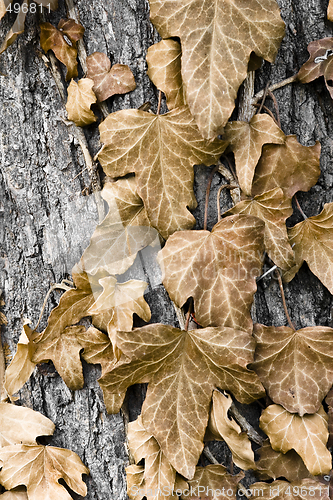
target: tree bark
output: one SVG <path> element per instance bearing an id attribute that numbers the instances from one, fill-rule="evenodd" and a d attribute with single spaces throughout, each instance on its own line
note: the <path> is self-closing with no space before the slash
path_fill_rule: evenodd
<path id="1" fill-rule="evenodd" d="M 28 318 L 36 325 L 44 298 L 51 284 L 70 277 L 71 268 L 80 258 L 98 221 L 98 211 L 95 195 L 85 196 L 91 186 L 83 155 L 72 128 L 64 122 L 64 106 L 50 70 L 40 55 L 38 16 L 28 14 L 25 33 L 0 57 L 0 288 L 4 293 L 8 323 L 2 337 L 5 353 L 14 353 L 24 318 Z M 56 431 L 50 443 L 75 451 L 89 468 L 87 500 L 126 499 L 126 480 L 124 468 L 128 462 L 123 415 L 107 415 L 98 381 L 99 367 L 84 365 L 85 386 L 81 391 L 71 392 L 51 366 L 38 368 L 20 393 L 19 403 L 41 412 L 55 423 Z M 85 30 L 84 43 L 88 54 L 98 51 L 108 54 L 113 63 L 128 64 L 136 77 L 137 89 L 129 94 L 108 100 L 109 111 L 138 107 L 148 100 L 156 110 L 158 93 L 146 75 L 146 49 L 160 38 L 149 20 L 148 0 L 74 0 Z M 322 146 L 321 165 L 322 173 L 318 183 L 309 193 L 300 193 L 297 198 L 308 217 L 319 213 L 324 203 L 332 201 L 333 169 L 333 122 L 332 103 L 322 80 L 311 84 L 303 85 L 294 83 L 275 92 L 279 105 L 282 128 L 286 134 L 296 134 L 301 143 L 308 146 L 319 140 Z M 265 88 L 268 81 L 274 83 L 295 74 L 308 57 L 306 47 L 310 41 L 332 35 L 332 24 L 326 21 L 327 0 L 278 0 L 286 26 L 286 34 L 274 66 L 266 63 L 256 73 L 255 92 Z M 333 326 L 331 295 L 305 265 L 293 281 L 285 287 L 286 298 L 292 319 L 298 328 L 314 325 Z M 285 325 L 286 321 L 277 282 L 270 276 L 259 282 L 253 310 L 254 320 L 269 325 Z M 146 298 L 152 310 L 152 321 L 178 325 L 173 305 L 154 270 Z M 198 204 L 195 214 L 198 228 L 202 230 L 206 185 L 211 168 L 196 167 L 195 188 Z M 127 399 L 130 420 L 137 417 L 144 394 L 140 386 L 129 391 Z M 217 221 L 215 202 L 218 188 L 223 182 L 219 173 L 213 179 L 209 208 L 208 229 Z M 91 154 L 95 155 L 100 147 L 97 124 L 85 132 Z M 230 457 L 222 444 L 213 444 L 209 447 L 217 459 L 228 466 Z M 67 15 L 64 0 L 59 0 L 59 10 L 46 17 L 54 24 Z M 260 411 L 257 404 L 242 409 L 256 428 Z M 54 292 L 49 300 L 41 325 L 44 329 L 49 312 L 58 302 L 61 293 Z M 1 21 L 0 34 L 2 40 L 14 20 L 14 15 L 8 15 Z M 227 192 L 221 196 L 223 209 L 232 205 Z M 302 219 L 296 208 L 288 224 L 293 225 Z M 254 476 L 247 472 L 247 483 L 254 482 Z M 271 100 L 267 98 L 266 104 L 274 111 Z"/>

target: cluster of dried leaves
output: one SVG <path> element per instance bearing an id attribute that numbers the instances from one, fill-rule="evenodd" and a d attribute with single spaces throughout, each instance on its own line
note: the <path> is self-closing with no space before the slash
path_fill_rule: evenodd
<path id="1" fill-rule="evenodd" d="M 163 115 L 132 109 L 112 113 L 99 125 L 102 148 L 97 158 L 110 181 L 101 191 L 110 211 L 96 229 L 78 265 L 73 270 L 73 287 L 66 291 L 50 315 L 46 329 L 40 333 L 25 325 L 14 359 L 6 371 L 5 388 L 11 397 L 31 375 L 36 364 L 51 360 L 70 390 L 82 389 L 84 383 L 81 359 L 102 366 L 101 386 L 108 412 L 119 412 L 129 385 L 149 383 L 140 418 L 129 424 L 129 448 L 136 463 L 127 467 L 129 497 L 138 500 L 146 496 L 158 500 L 164 487 L 172 492 L 163 498 L 178 498 L 172 490 L 202 487 L 231 489 L 234 497 L 244 473 L 232 476 L 224 466 L 215 464 L 204 468 L 196 466 L 207 441 L 224 440 L 230 448 L 234 464 L 242 470 L 253 469 L 261 480 L 274 479 L 273 484 L 257 483 L 250 487 L 262 490 L 264 498 L 288 497 L 291 488 L 297 498 L 328 498 L 325 480 L 320 476 L 331 473 L 332 459 L 326 443 L 332 428 L 332 395 L 327 396 L 333 384 L 333 329 L 319 325 L 300 329 L 253 324 L 250 312 L 265 251 L 288 283 L 304 262 L 333 294 L 333 203 L 326 204 L 319 215 L 307 218 L 289 230 L 285 221 L 292 213 L 292 197 L 299 191 L 309 191 L 319 178 L 320 143 L 305 148 L 293 135 L 286 136 L 273 118 L 266 114 L 255 114 L 249 122 L 229 122 L 239 87 L 247 74 L 251 53 L 272 62 L 285 32 L 276 0 L 251 0 L 251 9 L 245 9 L 242 2 L 150 0 L 151 18 L 164 40 L 148 48 L 148 75 L 157 88 L 165 94 L 169 112 Z M 85 30 L 72 20 L 61 20 L 57 28 L 48 23 L 41 24 L 41 45 L 46 52 L 50 49 L 67 68 L 69 118 L 81 127 L 97 121 L 91 106 L 117 93 L 129 92 L 136 84 L 128 67 L 112 64 L 106 55 L 98 52 L 87 57 L 87 76 L 77 82 L 77 43 Z M 202 163 L 208 166 L 216 164 L 222 153 L 233 153 L 236 171 L 229 173 L 241 191 L 241 200 L 221 217 L 212 230 L 192 231 L 195 221 L 190 211 L 197 206 L 193 190 L 193 165 Z M 178 309 L 188 304 L 188 320 L 193 309 L 198 328 L 190 330 L 160 324 L 150 324 L 133 330 L 133 314 L 148 323 L 152 314 L 144 297 L 148 283 L 134 279 L 124 282 L 121 276 L 129 269 L 143 248 L 161 243 L 162 239 L 167 240 L 157 258 L 162 270 L 163 284 Z M 269 438 L 258 451 L 260 458 L 256 461 L 249 437 L 229 414 L 233 397 L 242 403 L 251 403 L 267 394 L 273 402 L 261 412 L 260 426 Z M 52 447 L 35 452 L 36 443 L 20 444 L 19 454 L 5 448 L 0 453 L 4 463 L 0 480 L 7 489 L 26 484 L 29 500 L 41 498 L 25 476 L 6 479 L 12 460 L 45 460 L 49 465 Z M 332 98 L 332 38 L 309 44 L 310 59 L 299 71 L 298 80 L 305 83 L 323 75 Z M 86 470 L 77 464 L 75 480 L 62 469 L 54 477 L 63 477 L 74 491 L 79 491 L 78 476 Z M 87 328 L 77 323 L 89 316 L 93 326 Z M 329 414 L 322 406 L 325 395 Z M 332 19 L 332 0 L 327 14 Z M 53 482 L 51 488 L 63 488 Z M 181 44 L 170 37 L 179 37 Z"/>

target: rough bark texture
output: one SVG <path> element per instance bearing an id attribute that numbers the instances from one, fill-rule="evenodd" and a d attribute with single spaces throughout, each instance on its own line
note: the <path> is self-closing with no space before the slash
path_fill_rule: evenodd
<path id="1" fill-rule="evenodd" d="M 79 259 L 99 219 L 94 196 L 84 196 L 81 192 L 91 184 L 87 172 L 76 177 L 85 167 L 84 159 L 72 130 L 62 120 L 64 108 L 52 76 L 40 55 L 37 16 L 28 15 L 25 33 L 0 58 L 0 287 L 4 292 L 8 324 L 3 333 L 3 342 L 13 354 L 21 330 L 22 318 L 29 318 L 36 324 L 44 298 L 51 284 L 69 276 L 71 268 Z M 20 394 L 19 402 L 45 414 L 57 425 L 52 444 L 69 448 L 76 452 L 90 469 L 87 500 L 126 499 L 126 482 L 124 468 L 128 460 L 125 442 L 125 429 L 122 415 L 107 415 L 97 380 L 99 368 L 85 365 L 85 388 L 72 393 L 53 369 L 37 369 Z M 128 95 L 111 99 L 108 103 L 110 111 L 137 107 L 150 100 L 155 107 L 157 93 L 146 75 L 145 55 L 148 47 L 159 39 L 149 20 L 148 0 L 76 0 L 82 23 L 86 29 L 84 40 L 88 54 L 97 51 L 108 53 L 114 63 L 128 64 L 135 75 L 138 89 Z M 319 81 L 306 85 L 293 84 L 275 92 L 279 105 L 282 127 L 285 133 L 296 134 L 302 144 L 310 145 L 319 140 L 322 146 L 321 166 L 322 172 L 319 182 L 309 193 L 299 194 L 298 198 L 306 215 L 318 214 L 325 202 L 332 202 L 333 168 L 333 121 L 332 104 L 323 82 Z M 308 57 L 306 48 L 309 41 L 332 35 L 332 24 L 326 21 L 327 0 L 278 0 L 287 29 L 275 65 L 264 64 L 256 76 L 256 92 L 265 87 L 268 80 L 274 83 L 295 74 Z M 319 324 L 333 327 L 331 295 L 304 265 L 294 280 L 286 287 L 286 298 L 293 320 L 298 328 Z M 285 325 L 286 321 L 277 283 L 273 278 L 268 277 L 259 283 L 254 309 L 254 319 L 265 324 Z M 176 323 L 175 312 L 165 291 L 159 281 L 158 271 L 147 272 L 152 283 L 146 296 L 152 310 L 152 322 Z M 198 229 L 203 227 L 204 198 L 210 169 L 196 167 L 195 189 L 199 205 L 195 212 Z M 136 387 L 130 391 L 127 400 L 131 419 L 136 418 L 144 393 L 143 387 Z M 217 190 L 223 178 L 217 173 L 213 178 L 209 210 L 209 229 L 217 220 L 215 204 Z M 95 154 L 99 148 L 97 125 L 87 136 L 91 152 Z M 229 456 L 221 444 L 214 444 L 211 449 L 219 460 L 229 465 Z M 66 15 L 64 0 L 60 0 L 59 11 L 48 16 L 53 24 Z M 41 327 L 45 327 L 47 314 L 57 303 L 60 296 L 56 291 L 49 301 Z M 0 22 L 1 40 L 15 19 L 10 15 Z M 258 420 L 259 406 L 246 410 L 249 419 Z M 229 195 L 224 193 L 221 203 L 224 210 L 230 206 Z M 301 220 L 296 210 L 290 221 L 290 226 Z M 247 473 L 248 483 L 254 477 Z"/>

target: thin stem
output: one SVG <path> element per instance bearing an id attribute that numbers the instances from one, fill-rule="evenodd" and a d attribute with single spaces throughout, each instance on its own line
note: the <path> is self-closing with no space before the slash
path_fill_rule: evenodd
<path id="1" fill-rule="evenodd" d="M 268 93 L 271 98 L 273 101 L 276 113 L 277 121 L 279 127 L 281 130 L 281 123 L 279 109 L 278 103 L 274 95 L 271 90 L 268 89 Z"/>
<path id="2" fill-rule="evenodd" d="M 289 326 L 295 331 L 296 331 L 296 327 L 295 326 L 291 320 L 287 307 L 283 286 L 281 275 L 279 270 L 274 270 L 278 280 L 280 291 L 283 304 L 284 310 Z"/>
<path id="3" fill-rule="evenodd" d="M 160 89 L 159 94 L 158 100 L 157 115 L 161 114 L 160 113 L 162 100 L 162 92 Z"/>
<path id="4" fill-rule="evenodd" d="M 270 83 L 270 81 L 268 81 L 264 90 L 263 99 L 262 97 L 261 103 L 258 110 L 257 109 L 257 114 L 260 114 L 264 105 L 267 95 Z"/>
<path id="5" fill-rule="evenodd" d="M 276 124 L 278 125 L 278 123 L 276 119 L 276 118 L 272 112 L 268 107 L 264 106 L 262 107 L 264 108 L 262 108 L 265 112 L 269 114 Z M 260 105 L 258 104 L 254 104 L 254 107 L 258 107 L 259 109 Z"/>
<path id="6" fill-rule="evenodd" d="M 279 266 L 275 265 L 272 267 L 267 271 L 255 280 L 257 281 L 257 282 L 264 278 L 265 277 L 269 274 L 273 272 L 277 269 L 277 267 Z"/>
<path id="7" fill-rule="evenodd" d="M 51 286 L 46 295 L 43 303 L 41 312 L 38 321 L 36 325 L 33 329 L 35 331 L 38 327 L 42 319 L 47 302 L 50 295 L 53 291 L 57 289 L 61 289 L 65 291 L 71 290 L 72 288 L 63 282 L 68 280 L 65 280 L 60 283 L 56 283 Z"/>
<path id="8" fill-rule="evenodd" d="M 220 201 L 220 197 L 222 190 L 226 188 L 229 189 L 234 189 L 238 187 L 230 184 L 226 184 L 221 186 L 220 187 L 217 194 L 217 205 L 218 219 L 218 223 L 221 219 L 221 214 Z"/>
<path id="9" fill-rule="evenodd" d="M 269 91 L 273 92 L 274 91 L 285 86 L 294 82 L 297 80 L 297 74 L 296 74 L 282 81 L 278 82 L 274 84 L 269 87 Z M 254 97 L 252 101 L 252 105 L 256 104 L 262 98 L 264 94 L 264 90 L 259 91 Z"/>
<path id="10" fill-rule="evenodd" d="M 246 432 L 250 440 L 262 446 L 264 442 L 264 438 L 260 435 L 258 433 L 246 419 L 239 411 L 233 402 L 232 404 L 229 410 L 228 410 L 230 414 L 236 421 L 242 429 L 245 433 Z"/>
<path id="11" fill-rule="evenodd" d="M 209 461 L 213 464 L 214 464 L 218 465 L 219 463 L 212 453 L 211 452 L 207 446 L 205 446 L 203 450 L 203 453 Z"/>
<path id="12" fill-rule="evenodd" d="M 188 331 L 189 323 L 192 311 L 193 305 L 193 300 L 194 299 L 190 298 L 189 308 L 187 313 L 185 326 L 184 329 L 186 331 Z"/>
<path id="13" fill-rule="evenodd" d="M 203 229 L 206 230 L 207 230 L 208 209 L 209 200 L 209 197 L 212 181 L 215 174 L 219 169 L 219 164 L 217 164 L 211 172 L 209 176 L 206 192 L 205 208 L 204 219 L 204 225 Z"/>
<path id="14" fill-rule="evenodd" d="M 229 168 L 236 182 L 238 180 L 237 177 L 236 171 L 235 170 L 229 158 L 224 154 L 221 156 L 227 161 L 228 165 Z"/>
<path id="15" fill-rule="evenodd" d="M 296 194 L 295 193 L 294 198 L 295 202 L 297 207 L 304 219 L 305 221 L 307 218 L 307 217 L 303 211 L 301 207 L 297 198 Z"/>

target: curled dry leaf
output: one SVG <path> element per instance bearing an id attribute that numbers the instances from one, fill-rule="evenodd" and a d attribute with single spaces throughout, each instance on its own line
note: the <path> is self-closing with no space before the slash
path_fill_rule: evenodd
<path id="1" fill-rule="evenodd" d="M 37 436 L 45 436 L 53 434 L 55 427 L 52 421 L 40 413 L 27 408 L 8 403 L 0 403 L 0 444 L 1 448 L 16 444 L 35 445 Z"/>
<path id="2" fill-rule="evenodd" d="M 106 217 L 97 227 L 93 234 L 89 245 L 81 259 L 80 265 L 88 273 L 95 275 L 97 271 L 105 269 L 109 274 L 122 274 L 133 264 L 138 251 L 149 245 L 159 242 L 159 237 L 156 229 L 152 228 L 142 201 L 136 190 L 137 185 L 135 177 L 120 179 L 115 182 L 108 182 L 100 193 L 109 206 L 109 211 Z"/>
<path id="3" fill-rule="evenodd" d="M 26 489 L 21 487 L 14 490 L 7 492 L 6 492 L 1 495 L 0 496 L 0 500 L 2 496 L 2 500 L 28 500 L 28 495 L 27 497 Z"/>
<path id="4" fill-rule="evenodd" d="M 276 188 L 259 195 L 242 201 L 226 212 L 225 215 L 234 214 L 248 214 L 259 218 L 265 222 L 264 238 L 265 250 L 272 261 L 280 268 L 284 270 L 288 270 L 295 264 L 293 251 L 289 242 L 286 225 L 286 219 L 291 216 L 293 212 L 290 199 L 285 196 L 281 188 Z"/>
<path id="5" fill-rule="evenodd" d="M 24 325 L 22 332 L 17 345 L 17 350 L 10 364 L 5 371 L 5 379 L 4 386 L 7 393 L 11 396 L 20 390 L 30 377 L 34 370 L 36 364 L 32 362 L 32 358 L 34 351 L 34 346 L 30 339 L 33 332 L 28 325 Z M 28 337 L 26 331 L 28 331 Z"/>
<path id="6" fill-rule="evenodd" d="M 328 487 L 324 483 L 317 479 L 313 478 L 306 478 L 299 481 L 290 482 L 279 480 L 269 484 L 261 482 L 252 484 L 249 489 L 253 493 L 251 494 L 267 500 L 272 500 L 276 499 L 281 500 L 289 500 L 292 498 L 296 500 L 309 500 L 309 498 L 316 500 L 329 500 Z"/>
<path id="7" fill-rule="evenodd" d="M 196 467 L 194 478 L 188 481 L 189 489 L 180 497 L 184 500 L 196 500 L 200 499 L 209 500 L 217 500 L 220 498 L 225 498 L 236 499 L 237 487 L 240 480 L 244 477 L 243 471 L 236 475 L 231 475 L 223 465 L 209 465 L 205 467 Z M 227 495 L 223 494 L 224 491 L 228 491 Z"/>
<path id="8" fill-rule="evenodd" d="M 284 274 L 284 280 L 287 282 L 291 281 L 300 268 L 304 261 L 306 261 L 310 269 L 328 289 L 333 294 L 333 203 L 324 204 L 324 208 L 320 214 L 309 218 L 299 223 L 288 231 L 290 243 L 293 247 L 296 265 Z"/>
<path id="9" fill-rule="evenodd" d="M 167 325 L 153 324 L 128 332 L 117 332 L 117 344 L 124 356 L 111 372 L 103 376 L 99 381 L 105 395 L 124 393 L 128 387 L 136 383 L 148 382 L 148 392 L 142 408 L 142 419 L 144 427 L 158 442 L 163 452 L 175 469 L 185 477 L 193 477 L 196 465 L 203 448 L 203 440 L 207 423 L 213 387 L 217 386 L 233 392 L 239 401 L 249 403 L 262 396 L 263 390 L 256 375 L 246 367 L 253 360 L 254 341 L 249 333 L 228 328 L 208 328 L 185 332 Z"/>
<path id="10" fill-rule="evenodd" d="M 332 343 L 333 329 L 321 326 L 305 328 L 295 331 L 288 327 L 272 327 L 256 324 L 254 328 L 254 337 L 256 341 L 255 361 L 252 365 L 267 391 L 270 398 L 276 403 L 281 405 L 290 412 L 298 412 L 301 416 L 307 413 L 315 413 L 320 407 L 323 399 L 333 384 L 333 347 Z"/>
<path id="11" fill-rule="evenodd" d="M 261 156 L 263 145 L 271 143 L 278 144 L 284 144 L 286 136 L 269 115 L 265 114 L 259 114 L 253 116 L 249 123 L 240 121 L 228 122 L 223 133 L 223 139 L 229 143 L 229 149 L 234 152 L 238 181 L 242 190 L 247 196 L 251 196 L 252 187 L 252 183 L 256 166 Z"/>
<path id="12" fill-rule="evenodd" d="M 208 426 L 208 430 L 209 434 L 206 433 L 206 439 L 213 440 L 224 440 L 227 444 L 231 451 L 233 460 L 236 466 L 244 470 L 256 469 L 256 466 L 254 462 L 254 452 L 252 451 L 251 444 L 245 432 L 244 433 L 234 419 L 230 419 L 228 415 L 228 411 L 232 403 L 232 398 L 228 395 L 215 390 L 213 392 L 213 403 Z"/>
<path id="13" fill-rule="evenodd" d="M 272 405 L 264 410 L 260 418 L 260 428 L 267 434 L 269 438 L 273 449 L 280 452 L 285 453 L 293 449 L 301 456 L 306 467 L 312 475 L 328 474 L 332 467 L 332 458 L 330 453 L 326 446 L 328 437 L 327 422 L 327 415 L 322 406 L 316 414 L 300 416 L 299 415 L 290 413 L 281 406 L 277 405 Z"/>
<path id="14" fill-rule="evenodd" d="M 259 459 L 256 463 L 256 469 L 255 474 L 261 479 L 266 480 L 271 478 L 276 479 L 282 477 L 290 481 L 294 480 L 298 481 L 307 477 L 310 477 L 310 473 L 305 466 L 303 461 L 299 455 L 293 450 L 291 450 L 284 454 L 285 453 L 278 452 L 272 449 L 268 440 L 266 440 L 261 448 L 257 452 L 259 455 Z"/>
<path id="15" fill-rule="evenodd" d="M 66 80 L 68 81 L 78 76 L 77 65 L 77 41 L 83 37 L 84 31 L 84 27 L 80 24 L 76 23 L 73 19 L 61 19 L 57 28 L 48 22 L 40 24 L 41 31 L 40 42 L 42 48 L 46 53 L 50 50 L 52 50 L 57 59 L 63 63 L 67 69 Z"/>
<path id="16" fill-rule="evenodd" d="M 283 191 L 286 197 L 291 198 L 298 191 L 307 191 L 316 184 L 320 174 L 320 167 L 319 167 L 321 147 L 319 141 L 313 146 L 307 147 L 300 144 L 295 135 L 286 136 L 285 144 L 280 145 L 263 145 L 263 152 L 255 171 L 252 190 L 252 196 L 260 195 L 272 189 L 280 187 Z"/>
<path id="17" fill-rule="evenodd" d="M 25 21 L 27 13 L 29 9 L 29 0 L 23 0 L 20 10 L 12 27 L 6 36 L 0 48 L 0 54 L 4 52 L 17 38 L 18 35 L 24 32 Z M 0 0 L 4 4 L 3 6 L 0 6 L 0 13 L 2 14 L 4 5 L 7 3 L 8 5 L 12 2 L 4 2 L 4 0 Z"/>
<path id="18" fill-rule="evenodd" d="M 297 76 L 302 83 L 308 83 L 322 76 L 324 77 L 326 87 L 333 99 L 333 87 L 332 83 L 333 77 L 333 38 L 326 38 L 310 42 L 307 48 L 310 55 L 308 60 L 301 68 Z"/>
<path id="19" fill-rule="evenodd" d="M 123 176 L 129 173 L 135 172 L 137 176 L 137 191 L 143 201 L 152 225 L 160 232 L 165 239 L 171 234 L 177 231 L 191 228 L 196 221 L 188 209 L 196 208 L 196 202 L 193 190 L 193 165 L 203 163 L 208 166 L 214 164 L 225 149 L 227 144 L 217 139 L 210 143 L 202 138 L 188 108 L 184 106 L 163 115 L 157 115 L 133 109 L 119 111 L 111 114 L 104 120 L 100 126 L 101 141 L 105 146 L 98 156 L 105 173 L 113 178 Z"/>
<path id="20" fill-rule="evenodd" d="M 185 95 L 181 73 L 181 49 L 180 45 L 177 41 L 170 39 L 163 40 L 149 47 L 148 49 L 146 58 L 148 66 L 147 74 L 156 87 L 166 95 L 167 105 L 170 110 L 180 107 L 186 104 Z"/>
<path id="21" fill-rule="evenodd" d="M 94 82 L 88 78 L 85 78 L 78 81 L 78 84 L 72 79 L 68 88 L 68 98 L 66 108 L 68 115 L 68 119 L 74 122 L 78 126 L 82 126 L 88 125 L 96 121 L 96 118 L 93 112 L 90 108 L 92 104 L 96 102 L 96 97 L 92 89 Z"/>
<path id="22" fill-rule="evenodd" d="M 71 489 L 79 495 L 85 496 L 87 492 L 86 484 L 82 480 L 82 474 L 89 474 L 89 470 L 85 467 L 78 456 L 70 450 L 46 446 L 13 445 L 0 449 L 0 460 L 4 463 L 0 475 L 0 482 L 7 489 L 11 489 L 24 484 L 27 488 L 28 500 L 44 500 L 48 499 L 67 500 L 71 500 L 72 498 L 64 487 L 59 484 L 58 480 L 63 479 Z"/>
<path id="23" fill-rule="evenodd" d="M 280 17 L 279 8 L 275 0 L 252 0 L 245 10 L 242 1 L 225 0 L 218 2 L 211 0 L 150 0 L 151 19 L 163 38 L 180 37 L 182 46 L 182 75 L 186 90 L 186 100 L 204 138 L 212 138 L 221 132 L 234 108 L 238 88 L 246 77 L 248 64 L 252 51 L 267 60 L 273 62 L 285 31 L 283 22 Z M 200 13 L 200 22 L 198 22 L 198 13 Z"/>
<path id="24" fill-rule="evenodd" d="M 331 0 L 329 0 L 329 3 L 327 12 L 327 16 L 328 20 L 333 21 L 333 1 Z"/>
<path id="25" fill-rule="evenodd" d="M 133 74 L 127 65 L 119 64 L 115 64 L 111 69 L 111 63 L 106 54 L 99 52 L 95 52 L 86 58 L 87 69 L 87 78 L 91 79 L 94 83 L 93 90 L 99 102 L 104 101 L 108 98 L 116 94 L 124 94 L 135 89 L 136 85 Z"/>
<path id="26" fill-rule="evenodd" d="M 182 307 L 189 297 L 193 297 L 196 319 L 201 326 L 217 326 L 221 325 L 248 331 L 252 331 L 252 323 L 250 311 L 256 289 L 256 283 L 255 278 L 260 275 L 262 266 L 264 222 L 255 217 L 244 215 L 235 215 L 227 217 L 214 226 L 212 232 L 206 231 L 186 231 L 178 232 L 169 238 L 164 248 L 158 253 L 158 261 L 161 266 L 163 283 L 171 299 L 178 307 Z"/>

